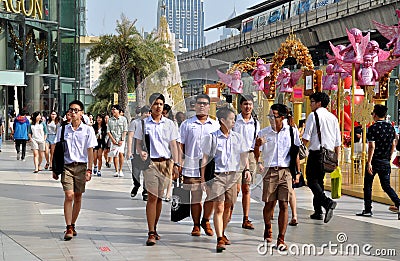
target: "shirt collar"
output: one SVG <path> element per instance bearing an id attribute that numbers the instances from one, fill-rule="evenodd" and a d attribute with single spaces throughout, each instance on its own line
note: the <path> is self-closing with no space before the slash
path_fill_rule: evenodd
<path id="1" fill-rule="evenodd" d="M 241 113 L 237 115 L 236 121 L 239 122 L 237 121 L 242 121 L 244 123 L 254 123 L 254 120 L 252 116 L 251 116 L 249 121 L 247 122 L 244 121 L 244 117 L 243 119 L 242 113 Z"/>
<path id="2" fill-rule="evenodd" d="M 212 119 L 208 116 L 205 122 L 204 123 L 205 124 L 212 124 Z M 194 120 L 194 122 L 198 123 L 203 124 L 203 123 L 201 123 L 199 119 L 198 120 L 197 116 L 193 116 Z"/>
<path id="3" fill-rule="evenodd" d="M 166 119 L 164 116 L 161 116 L 161 118 L 159 122 L 158 123 L 154 121 L 154 120 L 151 115 L 147 118 L 148 123 L 149 122 L 152 122 L 156 124 L 163 123 L 167 120 Z"/>

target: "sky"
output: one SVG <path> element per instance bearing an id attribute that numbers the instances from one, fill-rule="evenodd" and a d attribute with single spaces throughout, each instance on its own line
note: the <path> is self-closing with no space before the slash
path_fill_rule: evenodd
<path id="1" fill-rule="evenodd" d="M 129 20 L 133 21 L 137 18 L 136 26 L 138 30 L 151 31 L 157 26 L 157 10 L 158 0 L 86 0 L 87 4 L 87 34 L 91 36 L 98 36 L 104 34 L 115 34 L 116 20 L 120 20 L 122 12 L 127 16 Z M 205 25 L 205 29 L 209 27 L 224 21 L 231 15 L 235 5 L 237 15 L 245 13 L 247 8 L 262 2 L 264 0 L 204 0 Z M 218 41 L 219 37 L 222 33 L 222 29 L 215 29 L 205 33 L 206 39 L 206 44 Z"/>

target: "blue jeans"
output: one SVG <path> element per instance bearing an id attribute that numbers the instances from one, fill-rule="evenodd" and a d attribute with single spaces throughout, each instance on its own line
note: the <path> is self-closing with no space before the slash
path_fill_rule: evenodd
<path id="1" fill-rule="evenodd" d="M 387 160 L 372 161 L 373 174 L 372 175 L 368 173 L 367 167 L 366 167 L 364 179 L 364 206 L 366 212 L 370 212 L 372 208 L 372 186 L 375 175 L 378 174 L 380 182 L 382 188 L 398 208 L 400 204 L 400 199 L 396 193 L 390 185 L 390 179 L 391 169 L 390 162 Z"/>
<path id="2" fill-rule="evenodd" d="M 0 135 L 0 149 L 2 149 L 2 135 Z"/>

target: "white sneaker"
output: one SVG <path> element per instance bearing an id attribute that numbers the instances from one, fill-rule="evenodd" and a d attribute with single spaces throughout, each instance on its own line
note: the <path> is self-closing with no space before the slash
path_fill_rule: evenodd
<path id="1" fill-rule="evenodd" d="M 98 170 L 97 166 L 94 166 L 93 170 L 93 174 L 96 175 Z"/>
<path id="2" fill-rule="evenodd" d="M 119 177 L 124 177 L 124 175 L 122 171 L 119 172 Z"/>
<path id="3" fill-rule="evenodd" d="M 119 172 L 115 172 L 114 177 L 119 177 Z"/>

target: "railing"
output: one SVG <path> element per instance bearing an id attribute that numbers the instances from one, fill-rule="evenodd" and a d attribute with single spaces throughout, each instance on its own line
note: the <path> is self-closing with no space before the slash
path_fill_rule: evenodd
<path id="1" fill-rule="evenodd" d="M 294 32 L 308 28 L 316 25 L 359 13 L 360 12 L 395 3 L 397 4 L 397 0 L 341 0 L 340 2 L 324 6 L 299 15 L 294 16 L 289 18 L 284 21 L 279 21 L 273 24 L 254 29 L 252 31 L 245 33 L 216 42 L 199 49 L 178 56 L 178 60 L 182 60 L 205 57 L 237 48 L 276 37 L 282 35 L 289 34 L 293 30 Z"/>

